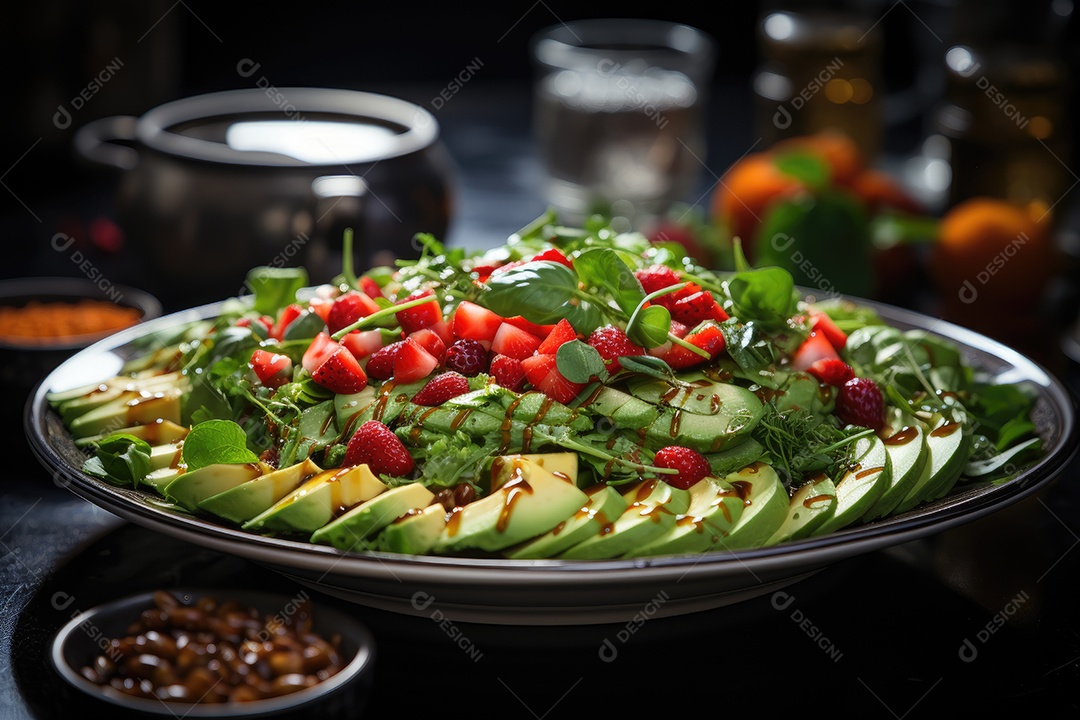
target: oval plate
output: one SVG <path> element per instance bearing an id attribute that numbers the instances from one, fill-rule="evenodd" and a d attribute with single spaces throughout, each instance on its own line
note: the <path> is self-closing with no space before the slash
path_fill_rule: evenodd
<path id="1" fill-rule="evenodd" d="M 110 485 L 79 470 L 85 458 L 46 401 L 47 393 L 99 381 L 116 373 L 124 361 L 138 354 L 133 342 L 144 336 L 217 315 L 222 305 L 217 303 L 166 316 L 119 333 L 77 353 L 44 378 L 27 401 L 24 426 L 33 452 L 59 482 L 84 498 L 129 521 L 214 550 L 250 559 L 328 594 L 379 609 L 425 617 L 437 611 L 450 620 L 490 624 L 561 625 L 626 622 L 649 606 L 651 616 L 672 616 L 711 609 L 756 597 L 807 577 L 840 560 L 935 534 L 1012 505 L 1052 482 L 1075 452 L 1075 400 L 1066 387 L 1038 364 L 1006 346 L 963 328 L 903 309 L 857 299 L 878 312 L 884 321 L 901 329 L 917 329 L 956 341 L 971 364 L 1004 382 L 1024 382 L 1038 393 L 1033 416 L 1046 453 L 1003 483 L 964 482 L 945 498 L 892 517 L 814 538 L 771 547 L 700 555 L 597 561 L 480 559 L 375 553 L 348 553 L 326 546 L 257 535 L 163 507 L 148 493 Z"/>

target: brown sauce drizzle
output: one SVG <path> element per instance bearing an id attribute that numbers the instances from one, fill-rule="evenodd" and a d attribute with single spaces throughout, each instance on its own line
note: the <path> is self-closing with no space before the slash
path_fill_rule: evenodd
<path id="1" fill-rule="evenodd" d="M 960 428 L 960 424 L 950 421 L 946 421 L 945 423 L 930 432 L 930 436 L 935 437 L 945 437 L 950 435 Z"/>
<path id="2" fill-rule="evenodd" d="M 884 444 L 891 446 L 902 446 L 914 440 L 918 435 L 918 431 L 915 427 L 906 426 L 885 440 Z"/>

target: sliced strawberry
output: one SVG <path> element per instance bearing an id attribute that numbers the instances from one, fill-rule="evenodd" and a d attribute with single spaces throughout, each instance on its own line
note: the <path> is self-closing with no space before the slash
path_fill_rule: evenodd
<path id="1" fill-rule="evenodd" d="M 649 267 L 635 272 L 634 274 L 641 284 L 646 294 L 650 294 L 660 289 L 674 285 L 682 282 L 678 272 L 664 265 L 654 265 Z"/>
<path id="2" fill-rule="evenodd" d="M 526 376 L 523 368 L 522 361 L 503 355 L 495 355 L 491 362 L 490 372 L 497 384 L 515 392 L 520 392 L 524 387 Z"/>
<path id="3" fill-rule="evenodd" d="M 519 267 L 525 264 L 524 261 L 511 261 L 494 268 L 490 273 L 489 276 L 500 274 L 514 268 Z"/>
<path id="4" fill-rule="evenodd" d="M 350 394 L 360 392 L 367 384 L 367 377 L 359 362 L 350 351 L 343 347 L 339 349 L 323 362 L 312 374 L 312 378 L 315 382 L 336 394 Z"/>
<path id="5" fill-rule="evenodd" d="M 419 305 L 396 313 L 396 317 L 403 332 L 407 335 L 422 328 L 431 326 L 443 319 L 442 311 L 438 300 Z M 416 300 L 426 297 L 432 297 L 436 294 L 430 288 L 414 293 L 398 303 L 399 304 Z"/>
<path id="6" fill-rule="evenodd" d="M 255 350 L 252 355 L 249 364 L 259 379 L 260 383 L 267 387 L 275 388 L 289 381 L 292 371 L 292 361 L 288 356 L 270 352 L 261 348 Z"/>
<path id="7" fill-rule="evenodd" d="M 394 365 L 396 357 L 404 344 L 404 341 L 396 341 L 385 346 L 375 351 L 370 357 L 366 367 L 366 371 L 369 377 L 379 380 L 386 380 L 390 378 L 394 375 Z"/>
<path id="8" fill-rule="evenodd" d="M 384 297 L 381 288 L 375 280 L 367 276 L 363 276 L 359 278 L 360 289 L 372 299 L 377 298 Z"/>
<path id="9" fill-rule="evenodd" d="M 855 377 L 854 371 L 849 365 L 839 358 L 823 358 L 813 362 L 806 371 L 823 383 L 837 387 L 841 387 L 849 380 Z"/>
<path id="10" fill-rule="evenodd" d="M 436 333 L 447 347 L 453 343 L 455 339 L 451 327 L 450 323 L 445 317 L 439 321 L 426 328 Z"/>
<path id="11" fill-rule="evenodd" d="M 556 325 L 543 341 L 537 349 L 537 354 L 554 354 L 562 344 L 580 338 L 580 336 L 567 319 L 563 318 Z"/>
<path id="12" fill-rule="evenodd" d="M 311 374 L 328 358 L 340 349 L 341 345 L 335 341 L 325 332 L 320 332 L 313 339 L 302 357 L 302 366 L 304 370 Z"/>
<path id="13" fill-rule="evenodd" d="M 300 304 L 293 303 L 286 306 L 281 312 L 271 332 L 271 336 L 278 340 L 282 339 L 285 331 L 291 322 L 301 315 L 304 309 Z"/>
<path id="14" fill-rule="evenodd" d="M 446 349 L 446 345 L 442 339 L 435 331 L 430 328 L 424 328 L 415 331 L 408 336 L 418 343 L 427 351 L 441 362 L 444 356 Z"/>
<path id="15" fill-rule="evenodd" d="M 521 361 L 522 368 L 528 382 L 535 387 L 539 386 L 541 382 L 545 379 L 551 370 L 556 368 L 556 356 L 553 354 L 538 354 Z"/>
<path id="16" fill-rule="evenodd" d="M 673 319 L 692 327 L 706 320 L 715 320 L 721 323 L 729 317 L 709 291 L 703 289 L 677 298 L 670 310 Z M 675 296 L 681 293 L 674 293 Z"/>
<path id="17" fill-rule="evenodd" d="M 531 261 L 546 261 L 559 263 L 569 268 L 573 269 L 572 261 L 558 248 L 551 248 L 534 256 Z"/>
<path id="18" fill-rule="evenodd" d="M 329 309 L 325 321 L 331 334 L 335 333 L 360 319 L 380 310 L 379 306 L 365 293 L 351 290 L 335 299 Z"/>
<path id="19" fill-rule="evenodd" d="M 823 359 L 840 359 L 836 350 L 823 333 L 811 331 L 808 336 L 794 353 L 792 359 L 791 364 L 794 369 L 806 371 L 817 361 Z"/>
<path id="20" fill-rule="evenodd" d="M 547 375 L 536 388 L 558 402 L 565 404 L 569 403 L 580 394 L 587 385 L 568 381 L 556 368 L 550 370 Z"/>
<path id="21" fill-rule="evenodd" d="M 680 345 L 674 344 L 660 357 L 671 367 L 676 370 L 692 367 L 709 361 L 716 358 L 726 347 L 725 340 L 720 328 L 712 324 L 707 324 L 685 336 L 687 342 L 705 351 L 709 357 L 704 357 Z"/>
<path id="22" fill-rule="evenodd" d="M 503 322 L 492 341 L 491 348 L 493 352 L 520 360 L 532 356 L 541 343 L 541 339 L 513 325 Z"/>
<path id="23" fill-rule="evenodd" d="M 371 355 L 383 347 L 383 338 L 380 330 L 370 330 L 364 331 L 356 330 L 347 334 L 341 339 L 340 344 L 347 348 L 358 360 Z"/>
<path id="24" fill-rule="evenodd" d="M 469 392 L 469 383 L 466 377 L 457 372 L 449 371 L 437 375 L 431 378 L 420 391 L 416 393 L 412 400 L 415 404 L 425 406 L 435 406 L 440 405 L 453 398 Z"/>
<path id="25" fill-rule="evenodd" d="M 418 343 L 411 338 L 406 338 L 402 343 L 394 358 L 393 367 L 393 379 L 399 383 L 410 383 L 423 378 L 432 373 L 439 366 L 439 359 L 433 356 Z"/>
<path id="26" fill-rule="evenodd" d="M 843 351 L 846 345 L 847 339 L 847 334 L 838 327 L 831 317 L 822 312 L 811 312 L 811 325 L 813 330 L 817 331 L 825 336 L 833 347 L 838 353 Z"/>
<path id="27" fill-rule="evenodd" d="M 546 338 L 556 326 L 554 324 L 544 325 L 537 324 L 530 321 L 519 315 L 506 318 L 503 322 L 513 325 L 541 339 Z"/>
<path id="28" fill-rule="evenodd" d="M 459 339 L 470 339 L 488 343 L 488 348 L 503 322 L 503 318 L 492 311 L 469 301 L 462 301 L 454 311 L 451 325 L 454 336 Z"/>
<path id="29" fill-rule="evenodd" d="M 670 333 L 681 339 L 685 338 L 691 328 L 691 327 L 684 324 L 673 319 L 671 323 L 671 328 Z"/>

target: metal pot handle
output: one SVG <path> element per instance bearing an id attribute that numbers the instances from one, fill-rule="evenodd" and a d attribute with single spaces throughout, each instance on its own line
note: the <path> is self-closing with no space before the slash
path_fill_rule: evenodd
<path id="1" fill-rule="evenodd" d="M 134 141 L 137 118 L 133 116 L 114 116 L 91 121 L 77 130 L 74 140 L 74 147 L 77 154 L 87 161 L 120 170 L 129 170 L 134 168 L 138 161 L 138 152 L 133 148 L 120 143 Z"/>

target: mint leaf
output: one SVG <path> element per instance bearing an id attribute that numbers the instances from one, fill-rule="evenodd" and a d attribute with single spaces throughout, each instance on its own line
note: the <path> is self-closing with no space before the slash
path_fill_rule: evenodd
<path id="1" fill-rule="evenodd" d="M 231 420 L 211 419 L 194 425 L 186 437 L 182 449 L 182 460 L 188 471 L 215 464 L 238 464 L 258 462 L 258 458 L 247 446 L 247 435 L 239 425 Z"/>

